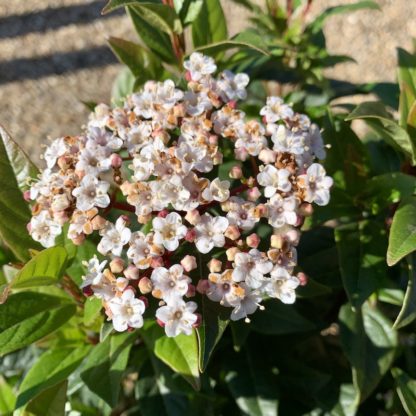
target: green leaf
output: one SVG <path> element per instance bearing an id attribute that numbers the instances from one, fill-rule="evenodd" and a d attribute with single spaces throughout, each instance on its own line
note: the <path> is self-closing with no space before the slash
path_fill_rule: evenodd
<path id="1" fill-rule="evenodd" d="M 349 299 L 353 307 L 359 307 L 371 294 L 377 290 L 387 273 L 387 268 L 385 262 L 385 254 L 387 246 L 387 239 L 386 232 L 382 223 L 378 223 L 374 221 L 362 221 L 360 222 L 338 227 L 335 231 L 342 280 Z"/>
<path id="2" fill-rule="evenodd" d="M 306 30 L 314 34 L 318 33 L 323 27 L 325 20 L 329 17 L 334 15 L 339 14 L 356 11 L 363 9 L 373 9 L 380 10 L 380 6 L 373 1 L 361 1 L 352 4 L 340 5 L 328 8 L 322 13 L 312 22 L 307 26 Z"/>
<path id="3" fill-rule="evenodd" d="M 27 346 L 49 334 L 67 322 L 76 311 L 76 306 L 60 298 L 40 293 L 30 292 L 22 292 L 10 296 L 6 303 L 0 306 L 0 356 Z"/>
<path id="4" fill-rule="evenodd" d="M 106 14 L 113 11 L 118 8 L 132 5 L 136 5 L 140 3 L 149 3 L 153 2 L 159 4 L 161 4 L 159 0 L 150 1 L 152 0 L 109 0 L 108 2 L 103 9 L 101 13 Z"/>
<path id="5" fill-rule="evenodd" d="M 69 375 L 73 373 L 93 347 L 91 345 L 87 345 L 76 348 L 61 348 L 45 352 L 35 363 L 29 370 L 19 388 L 19 392 L 16 405 L 16 408 L 21 407 L 45 390 L 67 379 Z"/>
<path id="6" fill-rule="evenodd" d="M 403 152 L 411 160 L 412 164 L 416 164 L 416 149 L 414 144 L 408 134 L 406 130 L 399 126 L 397 122 L 392 119 L 385 109 L 384 105 L 379 102 L 365 102 L 358 105 L 348 116 L 346 120 L 362 119 L 375 131 L 379 134 L 393 147 Z"/>
<path id="7" fill-rule="evenodd" d="M 30 259 L 29 249 L 40 247 L 38 243 L 34 242 L 29 235 L 26 227 L 32 217 L 28 205 L 24 200 L 19 184 L 24 185 L 26 178 L 35 173 L 35 169 L 27 157 L 10 137 L 4 129 L 0 127 L 0 134 L 1 138 L 0 143 L 0 238 L 11 250 L 15 256 L 21 260 L 26 261 Z"/>
<path id="8" fill-rule="evenodd" d="M 415 253 L 413 253 L 407 257 L 408 263 L 408 271 L 409 277 L 406 291 L 400 312 L 394 324 L 393 328 L 399 329 L 413 322 L 416 317 L 416 255 Z"/>
<path id="9" fill-rule="evenodd" d="M 152 26 L 156 29 L 166 33 L 170 35 L 181 34 L 183 30 L 179 17 L 173 8 L 167 5 L 147 2 L 141 2 L 133 6 L 131 6 L 148 24 Z"/>
<path id="10" fill-rule="evenodd" d="M 41 393 L 34 399 L 29 403 L 23 412 L 21 416 L 65 416 L 65 408 L 67 393 L 67 388 L 68 382 L 64 381 L 46 390 Z"/>
<path id="11" fill-rule="evenodd" d="M 121 105 L 124 99 L 134 91 L 135 79 L 133 74 L 128 67 L 123 67 L 118 74 L 116 78 L 112 87 L 111 93 L 112 101 L 117 105 Z"/>
<path id="12" fill-rule="evenodd" d="M 339 317 L 340 323 L 340 338 L 343 349 L 352 367 L 353 382 L 360 394 L 359 397 L 360 402 L 366 399 L 374 390 L 383 376 L 390 369 L 395 357 L 395 350 L 398 344 L 397 332 L 391 328 L 392 324 L 380 311 L 366 303 L 354 312 L 349 304 L 342 306 Z"/>
<path id="13" fill-rule="evenodd" d="M 134 341 L 137 337 L 137 332 L 131 333 L 123 333 L 115 334 L 106 338 L 102 343 L 96 345 L 89 354 L 88 359 L 81 367 L 81 378 L 90 390 L 96 394 L 113 408 L 118 402 L 122 377 L 127 365 L 129 356 L 130 350 Z"/>
<path id="14" fill-rule="evenodd" d="M 4 377 L 0 375 L 0 414 L 3 415 L 12 414 L 15 407 L 16 397 L 11 386 L 7 382 Z"/>
<path id="15" fill-rule="evenodd" d="M 403 49 L 398 48 L 398 63 L 399 67 L 398 72 L 398 80 L 400 88 L 400 100 L 399 104 L 400 124 L 404 129 L 409 125 L 416 128 L 415 116 L 414 113 L 415 109 L 416 93 L 416 55 L 409 53 Z"/>
<path id="16" fill-rule="evenodd" d="M 126 65 L 140 83 L 143 83 L 149 79 L 158 79 L 162 71 L 162 68 L 158 59 L 152 53 L 141 46 L 132 42 L 121 39 L 120 38 L 110 37 L 108 41 L 111 48 L 120 61 Z"/>
<path id="17" fill-rule="evenodd" d="M 86 300 L 86 301 L 84 305 L 84 324 L 85 326 L 89 326 L 93 324 L 100 315 L 102 308 L 103 310 L 102 302 L 101 300 L 95 297 L 91 297 Z"/>
<path id="18" fill-rule="evenodd" d="M 201 372 L 205 371 L 207 365 L 215 347 L 221 338 L 229 322 L 229 311 L 222 307 L 217 303 L 211 301 L 203 297 L 201 301 L 202 303 L 202 321 L 201 325 L 197 330 L 200 355 L 199 356 L 199 368 Z"/>
<path id="19" fill-rule="evenodd" d="M 193 22 L 197 17 L 204 3 L 204 0 L 174 0 L 175 9 L 179 15 L 182 23 L 184 26 Z"/>
<path id="20" fill-rule="evenodd" d="M 310 331 L 316 328 L 315 324 L 305 318 L 297 311 L 293 305 L 288 305 L 284 304 L 278 300 L 272 299 L 264 303 L 265 309 L 264 311 L 259 311 L 253 315 L 252 321 L 250 324 L 253 330 L 261 333 L 273 335 L 292 334 L 294 333 Z"/>
<path id="21" fill-rule="evenodd" d="M 131 18 L 136 31 L 144 43 L 154 54 L 167 63 L 177 63 L 177 59 L 172 48 L 171 40 L 167 34 L 158 30 L 152 25 L 148 23 L 146 19 L 143 18 L 138 10 L 130 6 L 127 10 Z"/>
<path id="22" fill-rule="evenodd" d="M 402 201 L 394 215 L 389 237 L 389 244 L 387 254 L 387 262 L 390 267 L 395 264 L 408 254 L 416 250 L 416 197 L 414 196 Z"/>
<path id="23" fill-rule="evenodd" d="M 228 37 L 226 20 L 224 14 L 221 4 L 219 0 L 205 0 L 203 5 L 197 17 L 192 24 L 192 36 L 194 48 L 201 47 L 210 44 L 219 42 L 224 40 Z"/>
<path id="24" fill-rule="evenodd" d="M 231 49 L 238 48 L 242 48 L 254 50 L 264 55 L 270 55 L 266 50 L 248 42 L 229 40 L 220 42 L 208 44 L 204 46 L 197 48 L 196 51 L 202 52 L 205 54 L 216 56 L 219 53 Z"/>
<path id="25" fill-rule="evenodd" d="M 148 322 L 142 329 L 141 332 L 148 348 L 154 352 L 156 356 L 176 372 L 181 374 L 196 390 L 200 388 L 198 349 L 198 342 L 195 329 L 190 336 L 182 334 L 175 337 L 167 337 L 162 329 L 157 324 Z"/>
<path id="26" fill-rule="evenodd" d="M 412 416 L 416 415 L 416 380 L 412 379 L 402 370 L 398 368 L 393 368 L 391 371 L 393 376 L 395 380 L 397 392 L 401 402 L 408 416 Z"/>

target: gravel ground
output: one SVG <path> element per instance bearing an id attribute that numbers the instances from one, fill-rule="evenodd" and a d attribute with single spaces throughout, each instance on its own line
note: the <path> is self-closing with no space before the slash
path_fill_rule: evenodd
<path id="1" fill-rule="evenodd" d="M 112 83 L 120 67 L 106 48 L 106 37 L 110 35 L 134 39 L 134 34 L 128 19 L 121 14 L 103 18 L 99 16 L 99 11 L 105 2 L 96 0 L 0 0 L 0 99 L 2 103 L 0 121 L 34 158 L 38 159 L 40 144 L 45 143 L 47 137 L 57 137 L 64 134 L 76 134 L 85 121 L 88 112 L 80 101 L 108 101 Z M 351 55 L 358 63 L 340 65 L 330 71 L 331 76 L 356 82 L 379 81 L 391 81 L 395 79 L 396 57 L 395 47 L 411 48 L 411 38 L 416 36 L 416 2 L 412 0 L 377 0 L 383 11 L 359 11 L 344 17 L 335 16 L 329 19 L 325 27 L 329 50 L 333 53 Z M 230 23 L 230 33 L 235 33 L 246 24 L 247 14 L 229 0 L 223 1 Z M 314 0 L 312 12 L 315 16 L 325 8 L 341 3 L 352 3 L 356 0 Z"/>

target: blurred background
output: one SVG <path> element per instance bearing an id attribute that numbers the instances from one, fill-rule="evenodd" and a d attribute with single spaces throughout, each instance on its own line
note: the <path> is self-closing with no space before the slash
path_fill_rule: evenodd
<path id="1" fill-rule="evenodd" d="M 122 10 L 102 17 L 100 12 L 106 2 L 101 0 L 0 0 L 0 122 L 34 159 L 38 160 L 41 143 L 45 143 L 48 136 L 53 138 L 65 135 L 78 133 L 88 114 L 88 110 L 81 101 L 109 102 L 112 83 L 121 67 L 106 44 L 106 36 L 113 36 L 136 40 L 131 23 Z M 335 16 L 328 19 L 325 29 L 329 52 L 336 54 L 347 54 L 353 57 L 357 63 L 342 64 L 330 70 L 329 76 L 354 82 L 395 81 L 396 46 L 412 49 L 409 38 L 416 37 L 416 4 L 414 0 L 377 0 L 383 11 L 359 11 L 345 16 Z M 228 0 L 223 0 L 223 5 L 228 18 L 231 35 L 237 33 L 247 23 L 247 12 Z M 311 18 L 329 6 L 355 2 L 355 0 L 313 0 Z"/>

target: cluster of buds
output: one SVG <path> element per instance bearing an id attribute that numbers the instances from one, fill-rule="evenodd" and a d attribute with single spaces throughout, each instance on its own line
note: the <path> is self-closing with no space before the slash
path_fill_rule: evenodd
<path id="1" fill-rule="evenodd" d="M 29 229 L 33 238 L 46 247 L 52 246 L 66 222 L 68 237 L 76 244 L 81 244 L 89 234 L 98 233 L 101 238 L 96 248 L 101 258 L 95 257 L 85 262 L 86 270 L 82 286 L 85 294 L 95 296 L 102 300 L 105 312 L 118 332 L 143 326 L 143 315 L 152 301 L 156 308 L 156 319 L 169 336 L 190 333 L 201 321 L 196 300 L 203 295 L 229 309 L 231 320 L 248 319 L 266 298 L 276 298 L 285 303 L 294 303 L 296 287 L 305 280 L 296 272 L 297 246 L 304 217 L 312 213 L 312 202 L 322 206 L 328 203 L 332 180 L 317 161 L 325 158 L 325 149 L 319 129 L 304 115 L 297 113 L 279 97 L 269 97 L 260 113 L 262 120 L 246 120 L 245 114 L 237 108 L 237 102 L 246 98 L 247 75 L 225 71 L 214 77 L 217 68 L 214 59 L 194 52 L 185 63 L 187 91 L 178 90 L 173 81 L 147 82 L 141 91 L 128 97 L 120 108 L 97 105 L 82 136 L 58 138 L 46 149 L 44 156 L 47 166 L 27 194 L 28 199 L 34 201 Z M 223 159 L 235 162 L 224 176 Z M 267 238 L 258 234 L 259 228 L 268 230 Z"/>

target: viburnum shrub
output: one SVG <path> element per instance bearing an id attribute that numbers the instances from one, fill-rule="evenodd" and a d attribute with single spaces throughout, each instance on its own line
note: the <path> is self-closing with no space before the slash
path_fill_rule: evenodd
<path id="1" fill-rule="evenodd" d="M 238 102 L 246 98 L 247 75 L 226 70 L 214 77 L 217 67 L 213 58 L 194 52 L 185 62 L 187 89 L 182 92 L 171 79 L 163 82 L 148 81 L 140 91 L 129 96 L 121 107 L 96 106 L 82 135 L 57 138 L 45 149 L 44 158 L 47 166 L 25 195 L 32 201 L 32 219 L 29 225 L 30 235 L 45 247 L 53 246 L 65 223 L 69 223 L 66 236 L 77 246 L 92 232 L 101 235 L 96 249 L 106 259 L 90 258 L 81 287 L 87 296 L 93 295 L 102 301 L 107 316 L 117 331 L 142 328 L 149 304 L 154 298 L 158 306 L 154 315 L 169 337 L 191 333 L 201 322 L 195 292 L 230 309 L 230 320 L 246 319 L 258 309 L 265 309 L 261 302 L 266 298 L 276 298 L 287 304 L 295 303 L 295 289 L 306 282 L 303 274 L 296 274 L 297 256 L 296 248 L 304 218 L 312 214 L 312 203 L 326 206 L 333 181 L 317 161 L 327 156 L 319 129 L 306 115 L 297 113 L 278 96 L 270 96 L 259 113 L 263 120 L 249 119 L 238 108 Z M 113 210 L 126 211 L 113 222 L 106 218 Z M 220 165 L 229 166 L 228 179 L 220 176 Z M 273 229 L 262 242 L 260 226 Z M 204 255 L 209 255 L 209 262 L 202 261 Z"/>

